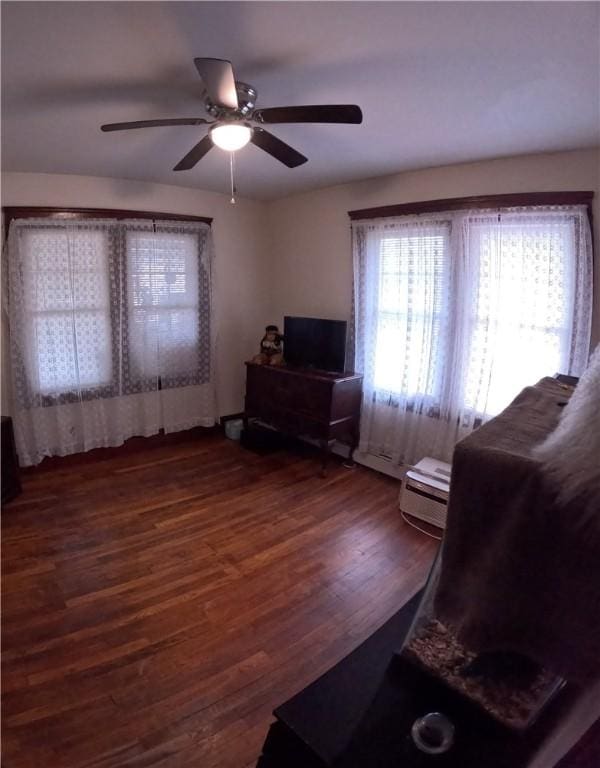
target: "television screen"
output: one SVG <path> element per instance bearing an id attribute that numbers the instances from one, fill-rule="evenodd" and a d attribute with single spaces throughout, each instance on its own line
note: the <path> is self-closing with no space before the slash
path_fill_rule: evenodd
<path id="1" fill-rule="evenodd" d="M 287 364 L 294 367 L 311 368 L 325 371 L 340 372 L 345 371 L 346 330 L 347 322 L 323 319 L 285 316 L 284 321 L 284 358 Z"/>

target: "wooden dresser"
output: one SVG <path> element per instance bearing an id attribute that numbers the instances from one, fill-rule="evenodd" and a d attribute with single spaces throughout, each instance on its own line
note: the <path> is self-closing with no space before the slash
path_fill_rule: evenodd
<path id="1" fill-rule="evenodd" d="M 362 375 L 348 372 L 342 373 L 330 373 L 322 371 L 246 363 L 247 370 L 244 421 L 247 429 L 248 419 L 254 417 L 288 434 L 308 437 L 318 440 L 324 452 L 324 466 L 329 452 L 334 442 L 338 441 L 350 445 L 350 460 L 358 443 L 362 385 Z"/>

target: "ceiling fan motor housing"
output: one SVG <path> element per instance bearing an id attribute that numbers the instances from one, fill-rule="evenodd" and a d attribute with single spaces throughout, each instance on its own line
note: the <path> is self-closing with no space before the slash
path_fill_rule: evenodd
<path id="1" fill-rule="evenodd" d="M 236 80 L 236 91 L 238 96 L 239 108 L 240 113 L 245 116 L 254 108 L 257 96 L 257 92 L 255 88 L 248 84 Z"/>
<path id="2" fill-rule="evenodd" d="M 205 93 L 204 103 L 207 111 L 210 115 L 218 119 L 226 116 L 232 118 L 238 117 L 242 118 L 248 116 L 254 108 L 257 96 L 257 90 L 252 86 L 246 83 L 236 80 L 235 84 L 238 101 L 238 109 L 234 110 L 215 104 L 207 93 Z"/>

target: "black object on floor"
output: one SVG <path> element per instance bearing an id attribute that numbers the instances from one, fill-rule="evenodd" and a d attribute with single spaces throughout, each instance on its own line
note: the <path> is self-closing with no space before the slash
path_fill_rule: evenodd
<path id="1" fill-rule="evenodd" d="M 426 768 L 524 768 L 572 698 L 566 690 L 551 703 L 534 725 L 523 734 L 517 734 L 492 720 L 489 716 L 430 676 L 395 655 L 408 631 L 420 598 L 418 594 L 357 649 L 308 687 L 274 711 L 277 720 L 269 730 L 257 768 Z M 414 746 L 410 733 L 413 722 L 428 712 L 443 712 L 455 724 L 455 744 L 448 753 L 429 755 L 422 753 Z"/>
<path id="2" fill-rule="evenodd" d="M 1 416 L 1 498 L 2 504 L 6 503 L 14 498 L 21 493 L 21 485 L 20 481 L 18 460 L 16 452 L 12 420 L 10 417 Z"/>

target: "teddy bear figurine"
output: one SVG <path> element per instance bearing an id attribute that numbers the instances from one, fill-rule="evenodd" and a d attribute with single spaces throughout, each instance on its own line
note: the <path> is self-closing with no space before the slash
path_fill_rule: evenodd
<path id="1" fill-rule="evenodd" d="M 270 324 L 266 326 L 264 335 L 260 344 L 260 353 L 253 358 L 252 362 L 257 364 L 274 365 L 283 365 L 284 361 L 282 351 L 282 342 L 284 337 L 279 331 L 278 326 Z"/>

